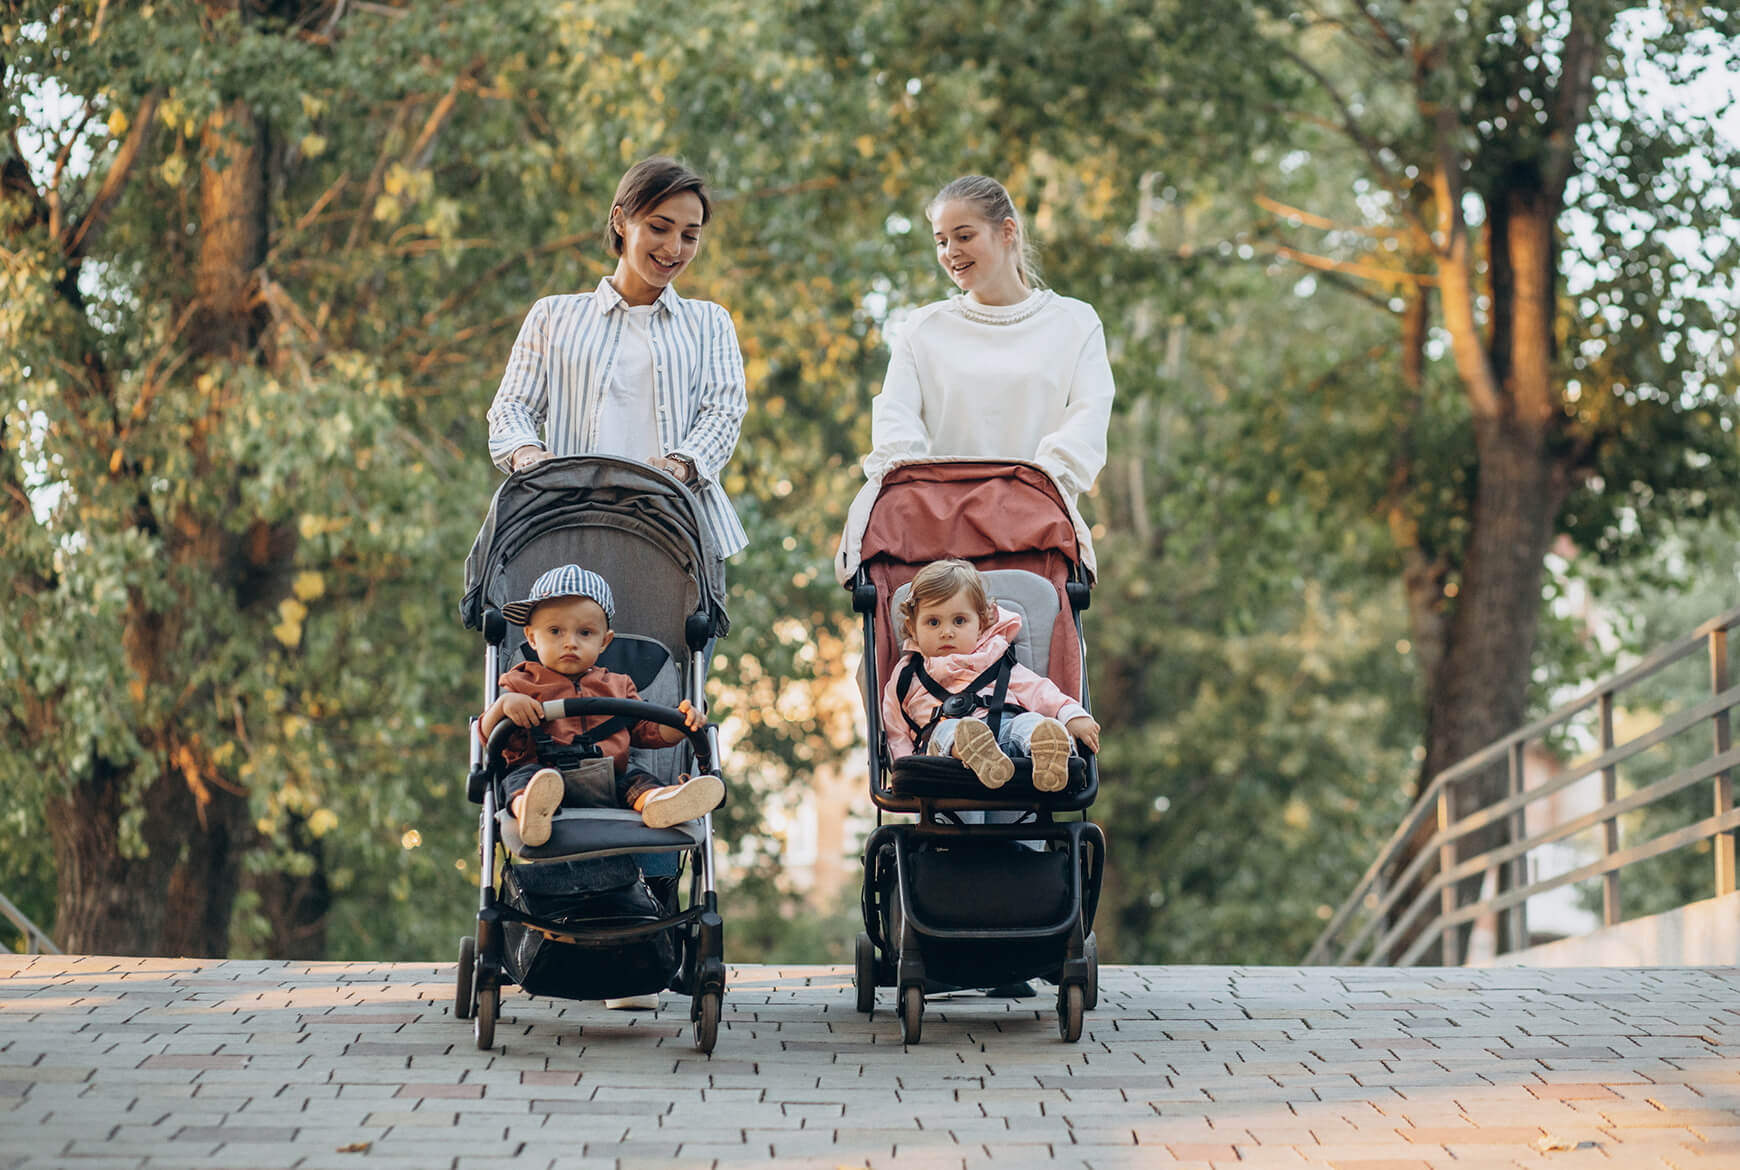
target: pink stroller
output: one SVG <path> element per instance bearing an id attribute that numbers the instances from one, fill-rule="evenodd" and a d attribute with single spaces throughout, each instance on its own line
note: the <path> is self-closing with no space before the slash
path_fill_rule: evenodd
<path id="1" fill-rule="evenodd" d="M 919 1042 L 926 990 L 990 987 L 1039 977 L 1056 983 L 1059 1033 L 1069 1043 L 1080 1038 L 1084 1012 L 1097 1003 L 1097 956 L 1092 927 L 1104 868 L 1105 838 L 1098 825 L 1059 817 L 1088 809 L 1098 792 L 1095 759 L 1084 750 L 1070 760 L 1069 782 L 1061 792 L 1042 793 L 1032 786 L 1030 762 L 1018 759 L 1014 778 L 998 790 L 985 789 L 956 759 L 918 755 L 890 759 L 877 700 L 900 659 L 894 613 L 916 571 L 931 560 L 958 556 L 979 568 L 999 605 L 1022 615 L 1022 633 L 1015 646 L 1017 659 L 1087 704 L 1080 616 L 1091 595 L 1071 514 L 1050 478 L 1031 464 L 947 461 L 899 466 L 883 480 L 858 550 L 858 569 L 851 583 L 854 609 L 863 616 L 871 794 L 879 822 L 865 844 L 862 903 L 865 931 L 858 936 L 854 967 L 858 1009 L 874 1012 L 876 987 L 895 987 L 904 1041 Z M 1022 813 L 1016 823 L 976 823 L 975 812 Z M 916 822 L 883 823 L 890 812 L 916 814 Z"/>

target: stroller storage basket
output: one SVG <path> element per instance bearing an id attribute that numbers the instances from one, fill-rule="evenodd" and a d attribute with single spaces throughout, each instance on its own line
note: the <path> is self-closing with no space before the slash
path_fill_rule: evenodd
<path id="1" fill-rule="evenodd" d="M 502 900 L 507 909 L 560 929 L 565 938 L 553 938 L 537 925 L 504 916 L 503 937 L 508 973 L 527 994 L 576 999 L 592 999 L 639 993 L 667 986 L 678 968 L 679 948 L 672 929 L 657 930 L 631 942 L 589 942 L 585 936 L 591 930 L 657 925 L 665 912 L 629 857 L 619 856 L 594 861 L 586 860 L 533 865 L 508 865 L 503 876 Z"/>

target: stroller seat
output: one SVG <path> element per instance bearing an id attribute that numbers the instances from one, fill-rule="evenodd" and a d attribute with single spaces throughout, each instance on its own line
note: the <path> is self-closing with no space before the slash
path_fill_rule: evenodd
<path id="1" fill-rule="evenodd" d="M 690 850 L 702 844 L 704 829 L 699 820 L 657 830 L 645 825 L 636 811 L 614 808 L 564 807 L 554 814 L 550 839 L 543 845 L 529 848 L 520 838 L 514 817 L 504 808 L 496 813 L 500 838 L 515 860 L 522 863 L 564 861 L 576 858 Z M 599 657 L 599 664 L 608 670 L 631 677 L 642 700 L 664 706 L 674 706 L 680 697 L 676 667 L 667 649 L 653 638 L 619 632 Z M 632 767 L 651 773 L 667 784 L 675 782 L 678 769 L 677 748 L 630 748 L 629 760 Z M 518 658 L 530 656 L 530 647 L 521 647 Z"/>
<path id="2" fill-rule="evenodd" d="M 505 809 L 495 815 L 502 843 L 515 858 L 524 862 L 548 862 L 636 854 L 691 850 L 704 843 L 704 829 L 699 819 L 661 830 L 646 826 L 636 811 L 614 809 L 562 809 L 552 819 L 551 837 L 543 846 L 526 846 L 519 836 L 514 818 Z"/>
<path id="3" fill-rule="evenodd" d="M 889 778 L 889 792 L 897 801 L 883 803 L 893 811 L 912 811 L 918 798 L 949 800 L 951 808 L 1019 809 L 1044 808 L 1065 811 L 1081 807 L 1079 798 L 1087 783 L 1086 761 L 1077 755 L 1069 758 L 1069 781 L 1061 792 L 1040 792 L 1032 786 L 1030 759 L 1014 758 L 1015 774 L 1004 786 L 994 790 L 987 788 L 956 758 L 913 754 L 893 761 Z M 1021 617 L 1021 629 L 1013 643 L 1017 660 L 1037 673 L 1049 677 L 1050 633 L 1061 610 L 1055 586 L 1039 574 L 1019 569 L 995 569 L 981 573 L 994 602 Z M 889 621 L 898 626 L 895 615 L 910 592 L 910 582 L 897 587 L 889 602 Z"/>

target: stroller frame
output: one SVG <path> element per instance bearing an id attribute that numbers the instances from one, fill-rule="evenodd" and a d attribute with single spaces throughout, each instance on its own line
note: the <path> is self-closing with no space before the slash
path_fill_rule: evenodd
<path id="1" fill-rule="evenodd" d="M 963 972 L 973 980 L 964 986 L 994 986 L 1039 974 L 1056 981 L 1059 1034 L 1066 1043 L 1079 1040 L 1085 1012 L 1098 1004 L 1097 942 L 1092 931 L 1104 869 L 1105 837 L 1099 826 L 1084 819 L 1098 788 L 1097 760 L 1091 752 L 1071 760 L 1071 786 L 1058 793 L 997 793 L 960 784 L 950 774 L 971 778 L 956 761 L 926 759 L 905 769 L 920 775 L 898 791 L 882 728 L 876 622 L 894 598 L 883 598 L 867 565 L 860 564 L 851 583 L 853 609 L 862 616 L 871 798 L 877 810 L 877 825 L 864 844 L 861 909 L 865 929 L 857 938 L 853 966 L 857 1009 L 873 1015 L 878 987 L 895 987 L 903 1040 L 910 1045 L 921 1039 L 925 992 L 960 985 Z M 1065 855 L 1062 908 L 1029 923 L 989 925 L 945 921 L 915 899 L 915 858 L 935 849 L 1010 849 L 1023 842 L 1039 842 L 1045 852 Z M 1064 590 L 1074 631 L 1082 705 L 1089 705 L 1080 615 L 1090 602 L 1090 584 L 1078 560 L 1071 558 Z M 1012 810 L 1033 814 L 1034 820 L 1008 824 L 962 824 L 960 812 Z M 883 817 L 890 812 L 917 814 L 914 822 L 886 823 Z M 1059 814 L 1083 813 L 1081 820 L 1057 820 Z M 939 968 L 958 978 L 938 978 L 931 973 Z M 1018 778 L 1031 766 L 1018 760 Z"/>
<path id="2" fill-rule="evenodd" d="M 555 921 L 509 904 L 498 887 L 498 850 L 519 847 L 517 836 L 505 841 L 499 815 L 499 784 L 507 769 L 502 750 L 519 728 L 504 718 L 484 742 L 472 717 L 467 799 L 480 806 L 478 906 L 474 933 L 461 938 L 456 978 L 454 1016 L 472 1020 L 478 1048 L 492 1048 L 502 988 L 516 981 L 507 961 L 507 928 L 513 923 L 555 944 L 593 948 L 639 944 L 670 931 L 683 956 L 671 986 L 689 993 L 695 1048 L 709 1054 L 715 1046 L 726 984 L 722 922 L 716 891 L 711 814 L 669 829 L 648 829 L 635 813 L 612 809 L 564 809 L 555 819 L 567 851 L 560 850 L 556 837 L 541 850 L 554 856 L 526 858 L 531 862 L 677 851 L 690 860 L 688 907 L 662 906 L 658 917 L 629 923 Z M 468 589 L 461 615 L 484 634 L 484 705 L 496 700 L 511 624 L 486 598 L 482 575 L 497 562 L 495 512 L 511 489 L 521 502 L 543 482 L 573 499 L 586 497 L 592 475 L 621 486 L 624 497 L 664 495 L 666 504 L 693 504 L 676 480 L 644 465 L 602 457 L 551 460 L 503 484 L 468 565 Z M 577 697 L 544 702 L 544 719 L 598 715 L 650 721 L 682 730 L 692 772 L 722 773 L 717 725 L 710 723 L 692 732 L 678 708 L 645 701 L 602 697 Z M 681 624 L 688 669 L 679 676 L 685 699 L 699 708 L 707 643 L 726 626 L 723 611 L 703 588 L 702 605 Z M 644 500 L 631 500 L 633 530 L 644 531 Z M 540 534 L 565 525 L 540 519 L 535 524 Z M 515 554 L 534 538 L 506 540 Z M 702 557 L 711 551 L 696 527 Z"/>

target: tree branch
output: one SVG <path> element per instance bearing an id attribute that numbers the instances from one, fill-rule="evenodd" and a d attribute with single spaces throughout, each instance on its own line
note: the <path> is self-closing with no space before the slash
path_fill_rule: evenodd
<path id="1" fill-rule="evenodd" d="M 427 119 L 416 141 L 406 155 L 406 165 L 409 170 L 420 170 L 427 167 L 439 132 L 451 116 L 462 88 L 485 65 L 485 59 L 480 56 L 471 62 L 437 103 Z"/>
<path id="2" fill-rule="evenodd" d="M 154 89 L 142 100 L 128 133 L 106 174 L 97 194 L 76 225 L 64 245 L 65 255 L 75 262 L 81 258 L 94 233 L 99 230 L 125 185 L 154 123 L 154 115 L 160 99 L 159 93 Z"/>
<path id="3" fill-rule="evenodd" d="M 1475 296 L 1471 240 L 1460 203 L 1464 189 L 1460 171 L 1463 157 L 1455 144 L 1462 128 L 1452 100 L 1446 95 L 1432 108 L 1423 108 L 1433 129 L 1436 163 L 1433 180 L 1439 220 L 1439 236 L 1433 243 L 1437 258 L 1445 323 L 1452 337 L 1452 351 L 1459 377 L 1477 417 L 1489 419 L 1499 415 L 1503 393 L 1481 339 L 1474 304 Z"/>
<path id="4" fill-rule="evenodd" d="M 1272 253 L 1278 257 L 1317 270 L 1342 273 L 1389 285 L 1421 287 L 1436 287 L 1439 282 L 1438 278 L 1427 274 L 1410 272 L 1406 270 L 1326 257 L 1300 251 L 1285 245 L 1271 245 Z"/>
<path id="5" fill-rule="evenodd" d="M 1599 20 L 1594 30 L 1589 27 L 1594 17 L 1580 15 L 1577 6 L 1571 6 L 1571 24 L 1562 55 L 1563 68 L 1551 112 L 1551 125 L 1547 138 L 1547 152 L 1543 170 L 1547 190 L 1556 205 L 1562 205 L 1564 189 L 1571 175 L 1577 133 L 1586 118 L 1593 99 L 1595 74 L 1602 44 L 1607 33 L 1607 23 Z"/>
<path id="6" fill-rule="evenodd" d="M 1304 225 L 1332 231 L 1352 232 L 1383 238 L 1402 238 L 1409 233 L 1399 230 L 1373 225 L 1351 225 L 1339 223 L 1327 218 L 1281 202 L 1266 195 L 1257 194 L 1253 201 L 1260 207 L 1282 217 L 1297 219 Z"/>
<path id="7" fill-rule="evenodd" d="M 1383 145 L 1367 133 L 1349 104 L 1326 75 L 1294 49 L 1282 47 L 1281 51 L 1284 56 L 1315 82 L 1336 108 L 1340 122 L 1333 127 L 1355 144 L 1365 156 L 1369 165 L 1381 183 L 1401 200 L 1406 208 L 1405 192 L 1397 176 L 1382 159 Z"/>

